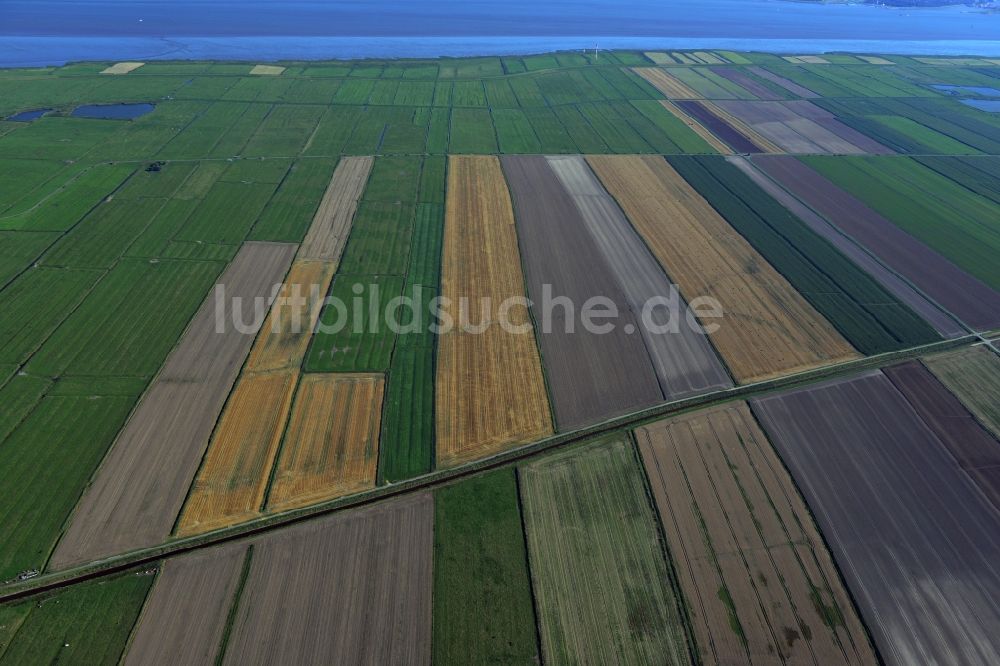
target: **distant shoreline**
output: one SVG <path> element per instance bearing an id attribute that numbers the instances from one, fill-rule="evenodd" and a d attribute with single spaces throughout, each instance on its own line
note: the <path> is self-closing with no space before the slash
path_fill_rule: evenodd
<path id="1" fill-rule="evenodd" d="M 783 54 L 808 53 L 841 53 L 891 55 L 1000 57 L 1000 40 L 844 40 L 689 38 L 556 37 L 390 38 L 338 37 L 330 38 L 276 37 L 182 38 L 124 38 L 10 37 L 0 36 L 0 68 L 59 66 L 71 62 L 132 60 L 151 61 L 232 61 L 239 62 L 431 59 L 452 57 L 515 56 L 562 51 L 592 50 L 595 44 L 602 50 L 684 50 L 715 49 Z"/>

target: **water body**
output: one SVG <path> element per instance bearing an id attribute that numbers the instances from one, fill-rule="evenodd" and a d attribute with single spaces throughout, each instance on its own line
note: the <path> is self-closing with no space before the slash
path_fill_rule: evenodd
<path id="1" fill-rule="evenodd" d="M 896 53 L 1000 55 L 1000 16 L 965 7 L 912 9 L 840 4 L 831 5 L 773 0 L 587 0 L 429 0 L 277 1 L 229 0 L 0 0 L 0 66 L 38 66 L 76 60 L 232 59 L 253 60 L 379 57 L 422 57 L 528 53 L 561 49 L 604 48 L 723 48 L 785 52 L 849 51 Z"/>
<path id="2" fill-rule="evenodd" d="M 964 99 L 960 101 L 966 105 L 986 112 L 1000 113 L 1000 100 L 986 100 Z"/>
<path id="3" fill-rule="evenodd" d="M 39 109 L 24 111 L 8 117 L 7 120 L 21 122 L 28 122 L 41 117 L 53 109 Z"/>
<path id="4" fill-rule="evenodd" d="M 129 120 L 140 117 L 154 110 L 155 106 L 149 103 L 137 103 L 135 104 L 84 105 L 76 108 L 70 113 L 72 117 L 118 120 Z"/>
<path id="5" fill-rule="evenodd" d="M 986 97 L 1000 97 L 1000 89 L 989 87 L 934 84 L 932 88 L 955 95 L 978 95 Z"/>

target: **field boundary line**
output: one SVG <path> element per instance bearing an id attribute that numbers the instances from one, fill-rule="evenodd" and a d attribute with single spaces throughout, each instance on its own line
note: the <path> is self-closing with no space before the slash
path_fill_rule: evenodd
<path id="1" fill-rule="evenodd" d="M 164 558 L 251 536 L 258 536 L 271 530 L 344 509 L 364 506 L 393 497 L 445 485 L 484 471 L 499 468 L 602 435 L 627 430 L 668 417 L 730 402 L 802 387 L 868 370 L 872 370 L 925 355 L 969 346 L 982 341 L 975 335 L 967 335 L 957 339 L 942 341 L 873 356 L 859 358 L 784 376 L 660 404 L 606 420 L 579 430 L 558 434 L 475 461 L 322 503 L 267 516 L 255 520 L 196 536 L 181 538 L 153 547 L 136 550 L 61 571 L 44 574 L 31 580 L 0 586 L 0 604 L 140 566 L 155 564 Z"/>

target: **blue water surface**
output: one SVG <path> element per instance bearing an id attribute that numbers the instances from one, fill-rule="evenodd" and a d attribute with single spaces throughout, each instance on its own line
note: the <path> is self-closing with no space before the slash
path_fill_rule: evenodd
<path id="1" fill-rule="evenodd" d="M 53 109 L 37 109 L 24 111 L 8 117 L 6 120 L 20 122 L 28 122 L 39 118 Z"/>
<path id="2" fill-rule="evenodd" d="M 960 101 L 966 105 L 980 110 L 989 112 L 1000 113 L 1000 100 L 986 100 L 964 99 Z"/>
<path id="3" fill-rule="evenodd" d="M 1000 55 L 1000 16 L 963 6 L 918 9 L 762 0 L 490 0 L 385 1 L 367 0 L 252 1 L 241 0 L 0 0 L 0 66 L 36 66 L 76 60 L 231 59 L 254 60 L 378 57 L 422 57 L 525 53 L 564 49 L 601 48 L 724 48 L 786 52 L 853 51 L 857 52 Z"/>
<path id="4" fill-rule="evenodd" d="M 128 104 L 83 105 L 75 108 L 71 113 L 72 117 L 118 120 L 130 120 L 154 111 L 155 105 L 148 103 L 134 103 Z"/>

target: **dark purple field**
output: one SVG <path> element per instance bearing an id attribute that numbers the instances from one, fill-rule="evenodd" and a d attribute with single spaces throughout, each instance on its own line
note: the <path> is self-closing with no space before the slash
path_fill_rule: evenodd
<path id="1" fill-rule="evenodd" d="M 726 143 L 737 152 L 758 154 L 764 152 L 764 150 L 697 101 L 679 101 L 675 103 L 691 116 L 703 125 L 717 137 Z"/>
<path id="2" fill-rule="evenodd" d="M 980 330 L 988 330 L 1000 326 L 1000 294 L 970 275 L 959 267 L 870 208 L 857 198 L 840 188 L 796 158 L 787 156 L 766 156 L 753 160 L 760 169 L 881 259 L 884 263 L 907 279 L 932 299 L 970 326 Z"/>
<path id="3" fill-rule="evenodd" d="M 923 365 L 916 360 L 884 370 L 894 385 L 906 398 L 924 421 L 953 455 L 958 464 L 970 477 L 996 508 L 1000 511 L 1000 444 L 989 431 L 984 428 L 956 397 Z"/>
<path id="4" fill-rule="evenodd" d="M 722 67 L 718 67 L 711 70 L 743 88 L 760 99 L 765 100 L 770 100 L 781 99 L 777 94 L 751 77 L 746 75 L 739 68 Z"/>
<path id="5" fill-rule="evenodd" d="M 1000 515 L 982 494 L 950 452 L 885 375 L 878 371 L 850 380 L 841 380 L 751 401 L 751 405 L 805 497 L 827 541 L 885 662 L 890 665 L 919 664 L 1000 664 L 1000 519 Z"/>

